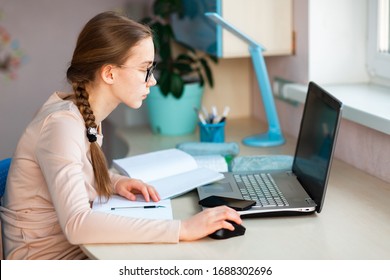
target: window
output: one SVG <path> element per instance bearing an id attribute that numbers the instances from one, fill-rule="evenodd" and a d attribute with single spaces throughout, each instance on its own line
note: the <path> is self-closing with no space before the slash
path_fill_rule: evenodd
<path id="1" fill-rule="evenodd" d="M 389 49 L 390 41 L 389 18 L 390 20 L 389 13 L 389 0 L 380 0 L 379 2 L 378 17 L 378 51 L 381 53 L 390 53 L 390 47 Z"/>
<path id="2" fill-rule="evenodd" d="M 368 70 L 372 78 L 376 78 L 390 80 L 390 0 L 372 0 L 367 2 L 369 6 L 368 31 L 368 53 L 367 58 Z"/>

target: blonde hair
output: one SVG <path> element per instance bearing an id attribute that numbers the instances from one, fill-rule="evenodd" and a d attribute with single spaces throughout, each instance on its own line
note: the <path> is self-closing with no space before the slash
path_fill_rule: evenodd
<path id="1" fill-rule="evenodd" d="M 86 89 L 85 85 L 90 82 L 94 81 L 97 71 L 103 66 L 107 64 L 122 65 L 128 58 L 130 49 L 140 41 L 144 39 L 152 37 L 152 33 L 149 27 L 136 22 L 124 16 L 114 12 L 103 12 L 92 18 L 85 26 L 79 35 L 70 65 L 67 71 L 67 79 L 72 85 L 76 98 L 76 103 L 85 121 L 86 132 L 90 145 L 91 158 L 98 195 L 108 198 L 113 194 L 106 159 L 99 145 L 96 141 L 96 135 L 94 136 L 89 133 L 89 128 L 97 129 L 98 125 L 95 122 L 95 117 L 89 103 L 89 94 Z"/>

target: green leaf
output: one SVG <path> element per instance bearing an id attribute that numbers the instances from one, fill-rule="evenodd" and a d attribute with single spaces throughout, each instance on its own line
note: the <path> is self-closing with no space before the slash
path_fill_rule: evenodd
<path id="1" fill-rule="evenodd" d="M 214 85 L 213 77 L 212 72 L 207 62 L 204 58 L 201 58 L 200 61 L 202 65 L 206 75 L 208 82 L 210 85 L 210 87 L 213 87 Z"/>
<path id="2" fill-rule="evenodd" d="M 194 71 L 193 70 L 190 64 L 186 63 L 176 62 L 173 64 L 173 68 L 178 70 L 180 74 L 185 75 L 190 73 Z"/>
<path id="3" fill-rule="evenodd" d="M 172 15 L 183 16 L 185 8 L 181 0 L 153 0 L 153 15 L 144 18 L 142 22 L 149 25 L 152 29 L 154 34 L 153 39 L 156 51 L 157 68 L 158 78 L 158 84 L 161 90 L 162 94 L 166 96 L 172 94 L 176 99 L 182 96 L 184 88 L 184 82 L 183 78 L 197 79 L 202 86 L 207 82 L 212 88 L 214 84 L 212 73 L 208 63 L 211 61 L 217 63 L 219 59 L 215 56 L 205 55 L 198 51 L 188 44 L 177 41 L 170 21 Z M 174 53 L 173 46 L 180 48 L 177 49 L 183 51 L 177 57 L 173 57 Z M 185 15 L 188 16 L 188 10 Z M 204 59 L 209 57 L 209 60 Z"/>
<path id="4" fill-rule="evenodd" d="M 219 60 L 217 56 L 212 55 L 208 55 L 208 56 L 213 62 L 217 64 Z"/>
<path id="5" fill-rule="evenodd" d="M 190 51 L 191 53 L 196 54 L 196 50 L 194 48 L 187 44 L 186 43 L 177 41 L 176 43 L 182 47 Z"/>
<path id="6" fill-rule="evenodd" d="M 204 79 L 202 74 L 200 70 L 201 69 L 197 69 L 197 74 L 198 72 L 200 86 L 203 87 L 204 85 Z"/>
<path id="7" fill-rule="evenodd" d="M 182 14 L 183 7 L 182 6 L 182 0 L 156 0 L 153 5 L 153 10 L 154 14 L 166 19 L 171 15 L 175 13 Z"/>
<path id="8" fill-rule="evenodd" d="M 197 61 L 194 58 L 189 55 L 185 54 L 180 54 L 179 56 L 178 54 L 177 60 L 180 61 L 187 61 L 189 63 L 194 63 Z"/>
<path id="9" fill-rule="evenodd" d="M 141 18 L 140 23 L 145 24 L 151 26 L 151 25 L 153 21 L 154 20 L 150 17 L 146 17 L 142 19 Z"/>
<path id="10" fill-rule="evenodd" d="M 159 51 L 161 43 L 161 42 L 163 39 L 163 27 L 161 23 L 157 22 L 150 25 L 150 26 L 153 31 L 153 41 L 156 49 Z"/>
<path id="11" fill-rule="evenodd" d="M 166 44 L 161 45 L 159 49 L 159 54 L 162 61 L 169 62 L 171 59 L 171 48 L 169 43 L 164 43 Z M 169 64 L 167 63 L 164 65 L 169 66 Z"/>
<path id="12" fill-rule="evenodd" d="M 172 73 L 171 78 L 171 92 L 175 98 L 179 99 L 182 95 L 184 90 L 184 82 L 181 76 L 175 73 Z"/>
<path id="13" fill-rule="evenodd" d="M 161 91 L 164 96 L 167 96 L 171 91 L 171 76 L 170 72 L 165 69 L 161 71 L 160 77 L 158 82 L 158 86 L 159 86 Z"/>

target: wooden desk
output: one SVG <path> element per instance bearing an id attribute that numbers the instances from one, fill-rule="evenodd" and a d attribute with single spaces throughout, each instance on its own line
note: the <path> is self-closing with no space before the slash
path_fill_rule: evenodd
<path id="1" fill-rule="evenodd" d="M 324 206 L 321 213 L 308 216 L 268 218 L 253 218 L 244 220 L 244 224 L 247 230 L 244 236 L 223 240 L 215 240 L 208 238 L 193 242 L 182 242 L 178 244 L 110 244 L 82 245 L 83 249 L 89 257 L 96 259 L 128 259 L 141 260 L 152 259 L 183 260 L 196 259 L 200 260 L 213 259 L 322 259 L 390 259 L 390 184 L 380 180 L 354 168 L 343 162 L 336 159 L 333 164 Z M 178 143 L 188 141 L 198 141 L 198 134 L 178 137 L 165 137 L 151 134 L 150 130 L 146 127 L 123 129 L 120 133 L 130 144 L 130 155 L 161 149 L 174 147 Z M 248 119 L 230 120 L 226 129 L 226 142 L 235 141 L 240 143 L 243 137 L 260 132 L 262 128 L 256 120 Z M 200 211 L 197 203 L 198 199 L 195 190 L 185 195 L 172 200 L 174 219 L 184 219 Z M 283 146 L 267 148 L 257 148 L 241 146 L 240 155 L 281 154 L 293 154 L 295 147 L 295 139 L 287 136 L 287 143 Z"/>

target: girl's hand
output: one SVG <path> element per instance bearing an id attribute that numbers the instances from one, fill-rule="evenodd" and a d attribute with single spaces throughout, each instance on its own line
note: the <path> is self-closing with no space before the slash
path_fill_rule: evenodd
<path id="1" fill-rule="evenodd" d="M 220 207 L 209 208 L 201 212 L 186 220 L 182 221 L 181 226 L 179 237 L 180 241 L 191 241 L 199 239 L 204 237 L 222 228 L 233 230 L 235 229 L 232 224 L 226 221 L 230 220 L 238 224 L 243 223 L 238 212 L 226 206 L 218 206 Z"/>
<path id="2" fill-rule="evenodd" d="M 119 180 L 116 185 L 115 188 L 116 193 L 121 196 L 133 201 L 136 199 L 136 194 L 142 194 L 145 200 L 145 201 L 149 202 L 151 200 L 155 202 L 159 201 L 160 200 L 160 196 L 159 195 L 153 186 L 147 184 L 140 180 L 136 179 L 129 178 L 126 178 Z"/>

